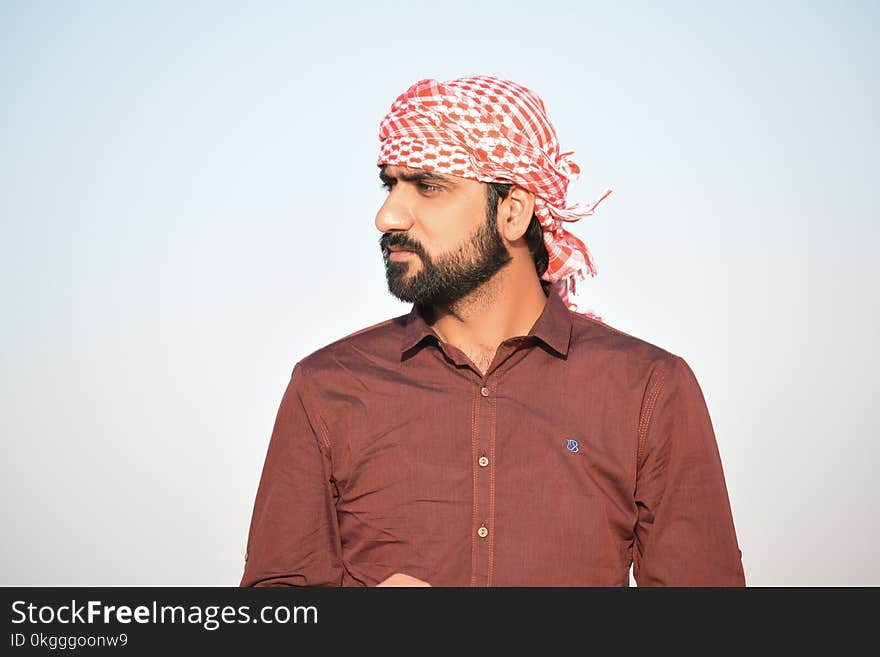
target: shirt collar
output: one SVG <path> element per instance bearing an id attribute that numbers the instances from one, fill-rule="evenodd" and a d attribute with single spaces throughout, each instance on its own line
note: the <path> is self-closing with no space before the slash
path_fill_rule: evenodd
<path id="1" fill-rule="evenodd" d="M 541 314 L 528 334 L 542 341 L 554 350 L 563 356 L 567 355 L 570 341 L 572 322 L 571 313 L 556 291 L 551 287 L 548 294 L 548 299 Z M 432 335 L 439 343 L 441 339 L 433 329 L 427 324 L 419 311 L 419 305 L 414 303 L 407 319 L 401 347 L 401 355 L 421 343 L 423 339 Z"/>

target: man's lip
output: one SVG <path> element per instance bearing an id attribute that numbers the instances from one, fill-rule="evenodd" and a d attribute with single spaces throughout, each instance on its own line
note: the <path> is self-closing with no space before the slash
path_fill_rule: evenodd
<path id="1" fill-rule="evenodd" d="M 389 247 L 389 251 L 394 252 L 409 251 L 411 250 L 400 248 L 402 247 L 395 247 L 391 246 L 393 247 Z"/>

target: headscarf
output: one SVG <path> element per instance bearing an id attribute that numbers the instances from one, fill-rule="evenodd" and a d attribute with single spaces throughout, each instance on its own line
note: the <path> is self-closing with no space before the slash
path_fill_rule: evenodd
<path id="1" fill-rule="evenodd" d="M 541 279 L 550 282 L 570 310 L 577 312 L 577 306 L 570 297 L 576 293 L 576 282 L 597 274 L 586 244 L 563 227 L 563 222 L 573 222 L 593 214 L 595 207 L 612 192 L 609 188 L 592 204 L 566 204 L 567 184 L 579 176 L 580 168 L 569 158 L 574 152 L 561 152 L 555 130 L 549 120 L 542 100 L 532 91 L 514 82 L 489 76 L 473 76 L 442 82 L 427 78 L 417 82 L 397 98 L 380 124 L 380 152 L 377 165 L 399 165 L 487 182 L 513 183 L 535 194 L 534 213 L 540 222 L 549 262 Z M 600 319 L 596 314 L 588 311 L 583 314 Z"/>

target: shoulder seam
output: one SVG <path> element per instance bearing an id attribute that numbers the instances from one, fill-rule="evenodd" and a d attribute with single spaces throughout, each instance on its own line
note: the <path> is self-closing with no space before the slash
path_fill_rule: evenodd
<path id="1" fill-rule="evenodd" d="M 654 348 L 670 356 L 676 357 L 672 352 L 645 339 L 625 332 L 610 325 L 600 321 L 595 320 L 585 315 L 570 311 L 573 320 L 582 320 L 591 325 L 608 330 L 619 335 L 649 346 Z"/>
<path id="2" fill-rule="evenodd" d="M 402 317 L 406 317 L 406 315 L 402 315 L 387 319 L 372 325 L 363 328 L 343 336 L 315 350 L 317 352 L 332 347 L 366 332 L 376 329 L 378 329 L 391 324 Z M 311 353 L 302 360 L 304 360 L 316 352 Z"/>

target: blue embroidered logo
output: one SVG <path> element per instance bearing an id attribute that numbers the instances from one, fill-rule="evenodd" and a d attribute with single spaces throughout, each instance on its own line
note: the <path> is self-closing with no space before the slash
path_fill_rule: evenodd
<path id="1" fill-rule="evenodd" d="M 578 441 L 574 439 L 568 439 L 566 443 L 566 447 L 570 452 L 577 453 L 579 452 L 579 448 Z"/>

